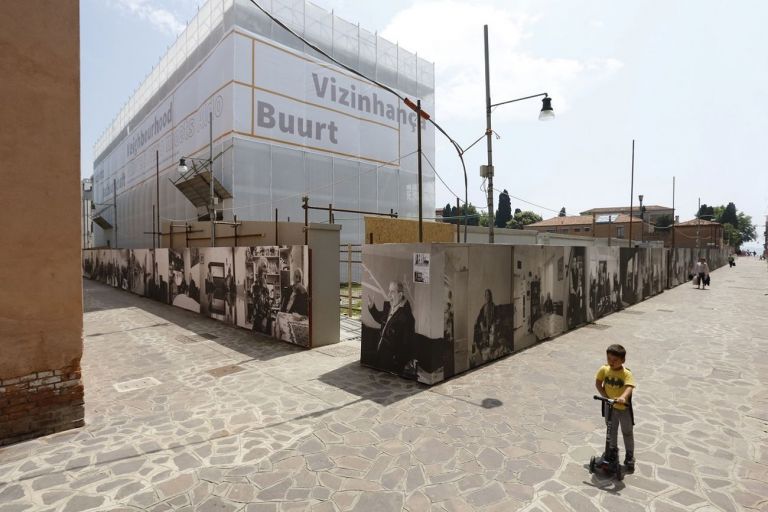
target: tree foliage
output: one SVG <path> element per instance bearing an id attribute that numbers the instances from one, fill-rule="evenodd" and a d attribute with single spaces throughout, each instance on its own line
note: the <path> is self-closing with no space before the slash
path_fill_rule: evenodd
<path id="1" fill-rule="evenodd" d="M 558 217 L 565 217 L 566 215 L 566 208 L 564 207 L 562 207 L 558 215 Z"/>
<path id="2" fill-rule="evenodd" d="M 714 207 L 703 204 L 702 203 L 695 217 L 707 220 L 715 220 L 715 212 Z"/>
<path id="3" fill-rule="evenodd" d="M 506 227 L 512 229 L 523 229 L 527 225 L 542 221 L 542 217 L 534 212 L 530 211 L 521 211 L 516 208 L 516 212 L 512 219 L 508 222 Z"/>
<path id="4" fill-rule="evenodd" d="M 738 211 L 734 203 L 730 202 L 725 206 L 708 206 L 703 203 L 697 213 L 697 217 L 706 220 L 711 220 L 720 223 L 723 228 L 723 236 L 725 243 L 737 249 L 739 249 L 742 244 L 757 239 L 757 233 L 750 216 Z"/>
<path id="5" fill-rule="evenodd" d="M 668 214 L 666 215 L 662 215 L 657 218 L 655 225 L 657 229 L 662 229 L 667 228 L 674 223 L 674 219 L 672 215 Z"/>
<path id="6" fill-rule="evenodd" d="M 512 217 L 511 203 L 508 192 L 505 188 L 499 195 L 498 202 L 498 208 L 495 215 L 494 223 L 495 227 L 503 228 Z"/>
<path id="7" fill-rule="evenodd" d="M 467 225 L 475 226 L 479 224 L 479 215 L 476 207 L 470 203 L 468 206 L 462 205 L 460 209 L 457 209 L 456 206 L 450 206 L 450 213 L 449 217 L 444 222 L 464 225 L 464 218 L 465 212 L 468 216 L 467 221 Z M 446 210 L 444 208 L 444 217 Z M 445 206 L 448 208 L 449 204 Z"/>
<path id="8" fill-rule="evenodd" d="M 449 202 L 445 206 L 442 211 L 443 222 L 450 223 L 454 223 L 452 219 L 448 218 L 452 216 L 452 208 Z"/>
<path id="9" fill-rule="evenodd" d="M 718 220 L 721 224 L 731 224 L 734 228 L 739 229 L 739 220 L 736 208 L 734 202 L 729 202 L 720 216 Z"/>

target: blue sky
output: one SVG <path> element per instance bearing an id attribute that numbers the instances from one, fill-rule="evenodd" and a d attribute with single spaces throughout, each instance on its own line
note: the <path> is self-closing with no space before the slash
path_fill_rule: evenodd
<path id="1" fill-rule="evenodd" d="M 634 191 L 645 195 L 645 204 L 672 204 L 672 175 L 677 179 L 676 205 L 682 221 L 693 217 L 699 196 L 703 203 L 717 205 L 732 201 L 762 227 L 768 207 L 768 152 L 763 150 L 768 128 L 768 43 L 763 23 L 768 17 L 768 2 L 699 0 L 624 2 L 601 0 L 525 0 L 515 1 L 430 0 L 388 1 L 315 0 L 316 4 L 382 35 L 436 64 L 436 120 L 464 146 L 484 133 L 483 23 L 490 26 L 491 98 L 496 102 L 546 91 L 552 96 L 557 119 L 546 124 L 536 121 L 540 104 L 536 99 L 500 107 L 493 113 L 493 127 L 501 139 L 494 140 L 495 188 L 510 190 L 513 208 L 532 209 L 546 218 L 564 205 L 570 215 L 592 207 L 629 204 L 632 139 L 636 141 Z M 82 176 L 91 176 L 94 143 L 197 10 L 197 3 L 184 0 L 81 0 L 81 70 Z M 437 135 L 436 168 L 452 190 L 463 197 L 463 179 L 456 153 Z M 486 205 L 478 170 L 487 155 L 482 142 L 466 155 L 471 203 Z M 456 202 L 453 193 L 436 182 L 437 207 Z"/>

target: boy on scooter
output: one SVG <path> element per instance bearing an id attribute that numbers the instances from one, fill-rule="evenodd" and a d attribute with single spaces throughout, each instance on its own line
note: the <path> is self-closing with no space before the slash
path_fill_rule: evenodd
<path id="1" fill-rule="evenodd" d="M 631 395 L 636 385 L 631 371 L 623 366 L 626 356 L 626 350 L 622 345 L 614 344 L 608 347 L 606 351 L 607 359 L 607 364 L 601 367 L 596 374 L 596 389 L 601 396 L 615 400 L 612 425 L 610 436 L 610 450 L 602 456 L 605 461 L 615 461 L 618 453 L 617 441 L 618 435 L 618 428 L 620 424 L 624 441 L 624 445 L 626 454 L 624 463 L 628 472 L 634 471 L 635 463 L 634 455 L 633 420 L 631 401 Z"/>

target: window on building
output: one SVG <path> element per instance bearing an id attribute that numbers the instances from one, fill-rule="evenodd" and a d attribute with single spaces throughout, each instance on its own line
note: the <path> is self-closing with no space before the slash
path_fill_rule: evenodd
<path id="1" fill-rule="evenodd" d="M 563 233 L 568 233 L 569 231 L 569 229 L 568 228 L 564 228 L 560 231 Z"/>
<path id="2" fill-rule="evenodd" d="M 616 237 L 622 239 L 625 237 L 625 228 L 622 226 L 621 226 L 617 228 L 617 232 Z"/>
<path id="3" fill-rule="evenodd" d="M 556 230 L 554 229 L 547 229 L 546 232 L 551 233 L 556 233 Z"/>
<path id="4" fill-rule="evenodd" d="M 576 233 L 581 232 L 581 228 L 574 228 L 574 232 Z"/>
<path id="5" fill-rule="evenodd" d="M 591 228 L 589 227 L 585 227 L 584 230 L 584 232 L 590 232 L 591 230 Z"/>

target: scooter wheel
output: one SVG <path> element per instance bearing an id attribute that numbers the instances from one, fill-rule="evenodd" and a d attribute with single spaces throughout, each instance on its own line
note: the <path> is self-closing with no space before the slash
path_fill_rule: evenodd
<path id="1" fill-rule="evenodd" d="M 594 473 L 595 471 L 596 460 L 594 456 L 590 457 L 589 468 L 590 473 Z"/>

